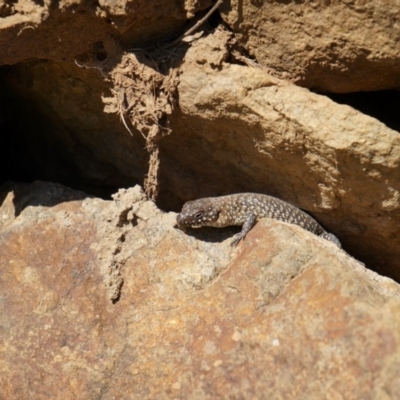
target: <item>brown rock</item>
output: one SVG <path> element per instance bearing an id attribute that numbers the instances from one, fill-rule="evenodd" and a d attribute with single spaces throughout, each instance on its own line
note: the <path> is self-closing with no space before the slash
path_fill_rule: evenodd
<path id="1" fill-rule="evenodd" d="M 14 186 L 13 193 L 4 194 L 0 215 L 6 222 L 0 231 L 0 321 L 2 344 L 0 348 L 1 396 L 8 399 L 177 398 L 205 399 L 230 398 L 318 399 L 322 398 L 371 399 L 396 399 L 399 391 L 400 339 L 400 287 L 392 281 L 367 270 L 333 245 L 297 227 L 270 220 L 263 220 L 251 231 L 245 241 L 233 253 L 224 237 L 226 230 L 199 230 L 188 235 L 173 228 L 175 213 L 163 214 L 144 198 L 139 188 L 119 192 L 113 201 L 104 201 L 51 184 L 37 183 L 27 186 Z M 119 301 L 112 303 L 104 283 L 105 273 L 113 270 L 112 257 L 119 266 L 124 283 Z M 193 233 L 203 236 L 207 241 L 195 239 Z"/>
<path id="2" fill-rule="evenodd" d="M 113 1 L 101 0 L 96 6 L 74 0 L 64 0 L 53 7 L 49 1 L 37 2 L 29 0 L 20 0 L 12 3 L 4 3 L 0 8 L 0 65 L 14 64 L 32 59 L 57 61 L 63 63 L 75 63 L 83 68 L 108 69 L 117 62 L 121 55 L 120 43 L 125 47 L 142 46 L 162 36 L 164 40 L 179 35 L 185 24 L 187 18 L 192 18 L 196 12 L 209 7 L 211 0 L 186 0 L 183 4 L 161 0 L 145 1 L 141 0 L 134 3 L 124 0 Z"/>
<path id="3" fill-rule="evenodd" d="M 382 273 L 400 280 L 400 237 L 397 233 L 400 222 L 400 188 L 399 184 L 400 144 L 399 134 L 378 121 L 347 106 L 339 105 L 327 98 L 273 77 L 260 69 L 228 64 L 219 59 L 219 67 L 215 66 L 224 40 L 209 36 L 195 44 L 187 53 L 180 77 L 179 91 L 180 111 L 173 118 L 174 134 L 165 138 L 162 143 L 164 154 L 179 156 L 169 161 L 165 155 L 164 194 L 172 187 L 175 193 L 186 200 L 246 191 L 271 194 L 310 212 L 330 231 L 339 237 L 348 252 Z M 211 64 L 204 64 L 202 56 L 209 53 Z"/>
<path id="4" fill-rule="evenodd" d="M 301 2 L 291 1 L 268 2 L 249 0 L 233 0 L 224 4 L 222 16 L 236 35 L 241 46 L 262 65 L 274 70 L 281 78 L 289 78 L 303 86 L 320 90 L 342 93 L 348 92 L 380 90 L 400 87 L 400 74 L 398 66 L 400 61 L 400 29 L 397 23 L 400 17 L 400 12 L 397 2 L 393 0 L 375 0 L 343 2 L 338 1 L 328 2 Z"/>

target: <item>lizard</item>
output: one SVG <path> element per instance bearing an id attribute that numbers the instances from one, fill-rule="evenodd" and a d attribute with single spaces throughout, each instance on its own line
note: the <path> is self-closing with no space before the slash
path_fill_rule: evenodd
<path id="1" fill-rule="evenodd" d="M 274 197 L 263 194 L 255 193 L 239 193 L 224 196 L 204 198 L 186 202 L 183 206 L 182 210 L 177 216 L 177 223 L 179 228 L 184 229 L 188 227 L 195 228 L 199 228 L 205 226 L 215 227 L 238 226 L 242 226 L 241 231 L 235 235 L 230 246 L 236 246 L 247 234 L 259 219 L 264 218 L 271 218 L 297 225 L 310 232 L 333 243 L 341 249 L 340 241 L 333 234 L 329 233 L 313 218 L 298 208 L 284 201 Z"/>

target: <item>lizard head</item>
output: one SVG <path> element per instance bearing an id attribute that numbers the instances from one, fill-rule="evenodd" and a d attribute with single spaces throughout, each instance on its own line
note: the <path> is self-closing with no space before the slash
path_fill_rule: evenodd
<path id="1" fill-rule="evenodd" d="M 189 227 L 194 228 L 199 228 L 203 226 L 213 226 L 219 217 L 219 211 L 216 205 L 215 199 L 211 198 L 205 198 L 185 203 L 180 214 L 178 214 L 177 219 L 178 226 L 181 228 Z"/>

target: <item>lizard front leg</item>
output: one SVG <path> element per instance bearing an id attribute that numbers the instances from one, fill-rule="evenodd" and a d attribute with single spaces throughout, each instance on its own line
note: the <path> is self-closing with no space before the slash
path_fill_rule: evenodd
<path id="1" fill-rule="evenodd" d="M 241 232 L 235 235 L 231 243 L 231 246 L 235 246 L 243 239 L 244 239 L 247 234 L 252 228 L 254 225 L 256 221 L 256 216 L 252 213 L 250 213 L 246 215 L 246 217 L 245 221 L 242 226 Z"/>

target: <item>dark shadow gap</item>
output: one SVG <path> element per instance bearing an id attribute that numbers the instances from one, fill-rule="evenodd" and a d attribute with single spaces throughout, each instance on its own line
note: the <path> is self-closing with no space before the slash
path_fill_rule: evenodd
<path id="1" fill-rule="evenodd" d="M 396 90 L 383 90 L 385 91 L 367 92 L 360 92 L 344 94 L 331 94 L 323 93 L 334 101 L 340 104 L 346 104 L 363 113 L 377 119 L 390 128 L 400 132 L 400 91 Z"/>
<path id="2" fill-rule="evenodd" d="M 39 180 L 56 183 L 105 199 L 111 199 L 111 195 L 123 186 L 114 185 L 94 179 L 87 179 L 82 172 L 82 165 L 77 164 L 77 160 L 86 160 L 92 175 L 96 177 L 96 171 L 106 171 L 111 176 L 118 176 L 118 172 L 113 165 L 98 161 L 90 148 L 83 146 L 75 137 L 74 132 L 69 133 L 69 146 L 66 146 L 57 133 L 62 130 L 68 132 L 69 128 L 51 119 L 51 111 L 48 116 L 38 107 L 32 99 L 14 90 L 11 81 L 19 74 L 18 66 L 2 66 L 0 70 L 0 185 L 9 181 L 29 183 Z M 35 83 L 25 82 L 28 86 Z M 47 61 L 37 61 L 38 63 Z"/>

